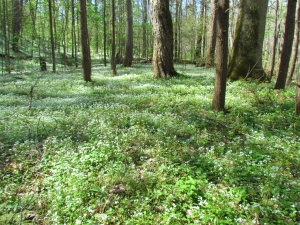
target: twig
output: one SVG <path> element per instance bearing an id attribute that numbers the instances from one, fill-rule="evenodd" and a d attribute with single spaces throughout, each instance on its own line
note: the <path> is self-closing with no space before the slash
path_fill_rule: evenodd
<path id="1" fill-rule="evenodd" d="M 39 80 L 42 76 L 41 74 L 40 76 L 38 76 L 34 84 L 34 85 L 31 86 L 29 94 L 29 109 L 30 111 L 32 107 L 33 93 L 34 89 L 37 85 Z"/>

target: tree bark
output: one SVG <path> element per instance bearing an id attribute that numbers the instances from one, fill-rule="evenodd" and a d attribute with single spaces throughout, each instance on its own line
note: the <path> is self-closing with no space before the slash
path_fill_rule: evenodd
<path id="1" fill-rule="evenodd" d="M 12 46 L 12 50 L 15 52 L 20 52 L 19 47 L 19 40 L 21 32 L 22 16 L 22 10 L 23 0 L 13 0 L 12 2 L 13 8 L 12 12 L 13 14 L 12 19 L 13 17 L 12 28 L 13 40 Z"/>
<path id="2" fill-rule="evenodd" d="M 297 62 L 298 50 L 299 39 L 300 21 L 300 0 L 298 0 L 298 6 L 296 16 L 295 33 L 294 41 L 293 46 L 292 55 L 292 59 L 291 61 L 286 84 L 288 86 L 290 86 L 293 76 L 295 70 L 296 60 Z"/>
<path id="3" fill-rule="evenodd" d="M 209 68 L 214 66 L 215 58 L 216 37 L 216 8 L 217 0 L 211 0 L 211 7 L 210 26 L 210 30 L 209 34 L 210 34 L 208 46 L 206 57 L 206 61 L 205 66 Z"/>
<path id="4" fill-rule="evenodd" d="M 91 64 L 90 47 L 88 31 L 87 24 L 87 19 L 86 4 L 86 0 L 79 0 L 79 4 L 80 22 L 81 37 L 82 55 L 82 61 L 83 73 L 83 77 L 84 81 L 89 82 L 91 82 Z"/>
<path id="5" fill-rule="evenodd" d="M 232 51 L 229 64 L 228 71 L 228 77 L 232 80 L 251 78 L 261 80 L 266 78 L 266 75 L 262 67 L 262 51 L 264 38 L 266 18 L 267 11 L 268 5 L 268 0 L 241 0 L 240 5 L 239 13 L 236 26 L 235 37 Z"/>
<path id="6" fill-rule="evenodd" d="M 56 67 L 55 50 L 55 43 L 53 31 L 53 27 L 52 10 L 52 0 L 48 0 L 49 12 L 49 21 L 50 25 L 49 23 L 51 43 L 52 55 L 52 65 L 53 65 L 52 69 L 53 73 L 56 73 Z"/>
<path id="7" fill-rule="evenodd" d="M 272 57 L 271 61 L 271 65 L 270 72 L 268 79 L 271 80 L 273 76 L 274 72 L 275 61 L 276 51 L 276 50 L 278 39 L 277 25 L 278 17 L 279 0 L 276 0 L 275 11 L 275 15 L 274 28 L 274 32 L 273 43 L 271 57 Z"/>
<path id="8" fill-rule="evenodd" d="M 169 10 L 169 0 L 150 0 L 150 12 L 152 24 L 153 42 L 153 62 L 154 78 L 167 78 L 176 76 L 177 72 L 175 71 L 173 59 L 173 34 L 172 21 L 171 14 Z"/>
<path id="9" fill-rule="evenodd" d="M 115 76 L 117 75 L 116 66 L 116 58 L 115 41 L 116 43 L 115 38 L 115 16 L 116 18 L 115 13 L 115 0 L 112 0 L 112 8 L 111 10 L 112 14 L 111 12 L 112 20 L 112 36 L 111 53 L 111 63 L 112 75 Z"/>
<path id="10" fill-rule="evenodd" d="M 124 67 L 131 67 L 133 59 L 133 26 L 132 7 L 132 1 L 130 0 L 126 0 L 126 12 L 127 18 L 126 35 L 125 54 L 125 56 L 123 64 Z"/>
<path id="11" fill-rule="evenodd" d="M 216 8 L 217 16 L 217 28 L 216 51 L 216 75 L 212 105 L 212 108 L 216 111 L 225 111 L 225 105 L 226 83 L 227 70 L 228 52 L 228 39 L 229 17 L 229 0 L 218 0 Z"/>
<path id="12" fill-rule="evenodd" d="M 106 22 L 106 0 L 103 0 L 103 44 L 104 54 L 103 52 L 104 56 L 104 65 L 106 68 L 107 64 L 107 52 L 106 54 L 107 46 L 107 38 L 106 40 L 107 35 L 107 31 L 106 27 L 107 29 Z"/>
<path id="13" fill-rule="evenodd" d="M 279 61 L 279 67 L 278 74 L 275 86 L 275 89 L 284 89 L 285 87 L 287 76 L 290 58 L 291 56 L 293 41 L 295 24 L 295 15 L 297 4 L 297 0 L 288 0 L 287 8 L 285 25 L 285 29 L 283 37 L 283 42 L 281 55 Z"/>
<path id="14" fill-rule="evenodd" d="M 78 65 L 77 48 L 77 41 L 76 34 L 75 17 L 75 0 L 71 0 L 72 14 L 72 56 L 75 60 L 75 66 L 77 69 Z"/>
<path id="15" fill-rule="evenodd" d="M 147 0 L 143 0 L 143 13 L 142 11 L 143 17 L 143 25 L 142 29 L 143 35 L 142 33 L 143 40 L 142 47 L 143 45 L 142 49 L 143 48 L 142 52 L 142 56 L 147 59 L 148 58 L 148 54 L 146 53 L 148 53 L 147 40 L 147 18 L 148 20 L 147 11 L 148 9 L 147 4 Z"/>
<path id="16" fill-rule="evenodd" d="M 204 15 L 205 5 L 205 0 L 203 0 L 201 1 L 200 10 L 200 24 L 198 33 L 196 41 L 196 45 L 195 56 L 196 66 L 202 66 L 203 63 L 204 65 L 202 58 L 202 53 L 203 51 L 202 46 L 204 33 L 203 28 Z"/>
<path id="17" fill-rule="evenodd" d="M 7 18 L 8 18 L 8 7 L 7 0 L 3 0 L 2 2 L 3 8 L 3 34 L 4 38 L 5 52 L 5 69 L 9 74 L 11 73 L 10 56 L 10 36 L 9 34 Z"/>

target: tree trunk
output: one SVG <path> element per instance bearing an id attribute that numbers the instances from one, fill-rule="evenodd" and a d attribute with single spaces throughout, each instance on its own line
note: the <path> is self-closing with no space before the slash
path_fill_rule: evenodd
<path id="1" fill-rule="evenodd" d="M 143 32 L 142 30 L 143 34 L 142 36 L 143 38 L 143 42 L 142 46 L 143 44 L 142 57 L 143 57 L 147 59 L 148 57 L 148 53 L 147 55 L 148 50 L 147 43 L 147 14 L 148 7 L 147 6 L 147 0 L 143 0 L 143 13 L 142 11 L 143 17 Z"/>
<path id="2" fill-rule="evenodd" d="M 217 0 L 211 0 L 211 9 L 210 26 L 210 30 L 209 34 L 210 34 L 208 46 L 206 57 L 206 61 L 205 66 L 209 68 L 214 66 L 214 62 L 216 41 L 216 8 Z"/>
<path id="3" fill-rule="evenodd" d="M 75 17 L 75 0 L 73 0 L 71 1 L 72 13 L 72 56 L 75 60 L 75 66 L 77 69 L 78 65 L 77 48 L 77 41 L 76 34 Z"/>
<path id="4" fill-rule="evenodd" d="M 104 65 L 106 68 L 107 64 L 107 56 L 106 52 L 107 48 L 107 41 L 106 36 L 107 38 L 106 19 L 106 0 L 103 0 L 103 40 L 104 56 Z"/>
<path id="5" fill-rule="evenodd" d="M 53 27 L 52 12 L 52 0 L 48 0 L 49 12 L 49 22 L 50 28 L 49 26 L 50 30 L 51 44 L 52 54 L 52 58 L 53 68 L 52 66 L 53 73 L 56 73 L 56 67 L 55 50 L 55 43 L 53 31 Z"/>
<path id="6" fill-rule="evenodd" d="M 232 80 L 251 78 L 261 80 L 266 78 L 266 75 L 262 67 L 262 51 L 264 38 L 266 18 L 267 11 L 268 5 L 268 0 L 241 0 L 240 5 L 239 13 L 236 26 L 235 37 L 232 51 L 229 64 L 228 71 L 228 77 Z"/>
<path id="7" fill-rule="evenodd" d="M 206 34 L 207 30 L 206 32 L 207 28 L 206 20 L 207 14 L 207 6 L 206 1 L 208 0 L 202 0 L 204 3 L 204 7 L 203 22 L 203 30 L 202 45 L 202 55 L 203 59 L 205 57 L 206 47 Z"/>
<path id="8" fill-rule="evenodd" d="M 9 74 L 11 73 L 10 58 L 10 39 L 9 30 L 7 29 L 8 25 L 7 27 L 8 21 L 7 23 L 8 13 L 8 7 L 7 0 L 3 0 L 2 2 L 3 6 L 3 34 L 4 38 L 5 52 L 5 69 Z"/>
<path id="9" fill-rule="evenodd" d="M 215 82 L 213 99 L 212 104 L 212 108 L 216 111 L 225 111 L 225 105 L 226 83 L 227 70 L 228 52 L 228 39 L 229 17 L 229 0 L 218 0 L 216 7 L 217 19 L 217 28 L 216 51 L 216 78 Z"/>
<path id="10" fill-rule="evenodd" d="M 132 1 L 130 0 L 126 0 L 126 12 L 127 18 L 126 35 L 125 54 L 125 56 L 123 64 L 124 67 L 131 67 L 133 58 L 133 26 L 132 7 Z"/>
<path id="11" fill-rule="evenodd" d="M 229 28 L 230 26 L 229 37 L 229 45 L 231 49 L 233 45 L 234 34 L 235 32 L 236 13 L 236 0 L 232 0 L 231 3 L 232 4 L 231 9 L 233 9 L 229 11 L 231 11 L 230 23 Z"/>
<path id="12" fill-rule="evenodd" d="M 294 32 L 295 24 L 295 15 L 297 4 L 297 0 L 288 0 L 286 18 L 285 25 L 285 29 L 284 33 L 283 38 L 282 52 L 279 61 L 279 67 L 278 74 L 275 86 L 275 89 L 284 89 L 285 87 L 290 58 L 291 56 L 293 41 Z"/>
<path id="13" fill-rule="evenodd" d="M 202 51 L 203 53 L 202 45 L 204 32 L 203 29 L 204 14 L 205 6 L 205 1 L 203 0 L 201 1 L 200 10 L 200 24 L 198 33 L 197 37 L 196 44 L 195 56 L 196 66 L 203 66 L 201 65 L 205 63 L 202 60 Z"/>
<path id="14" fill-rule="evenodd" d="M 298 5 L 296 17 L 295 31 L 295 35 L 294 40 L 292 54 L 292 59 L 290 65 L 287 82 L 286 81 L 286 85 L 289 86 L 291 83 L 295 69 L 296 61 L 297 61 L 298 51 L 299 38 L 300 22 L 300 0 L 298 0 Z"/>
<path id="15" fill-rule="evenodd" d="M 115 0 L 112 0 L 112 10 L 111 8 L 112 14 L 112 36 L 111 53 L 111 63 L 112 75 L 115 76 L 117 75 L 116 66 L 116 58 L 115 41 L 116 43 L 115 38 Z"/>
<path id="16" fill-rule="evenodd" d="M 153 42 L 153 62 L 154 78 L 165 78 L 177 76 L 177 72 L 175 71 L 173 59 L 173 34 L 172 21 L 171 14 L 169 10 L 169 0 L 150 0 L 150 12 L 152 24 Z"/>
<path id="17" fill-rule="evenodd" d="M 91 64 L 90 47 L 88 31 L 87 24 L 87 19 L 86 4 L 86 0 L 79 0 L 79 4 L 80 22 L 81 37 L 82 55 L 82 61 L 83 73 L 83 77 L 84 81 L 89 82 L 91 82 Z"/>
<path id="18" fill-rule="evenodd" d="M 15 52 L 20 52 L 19 47 L 19 40 L 21 32 L 22 16 L 22 10 L 23 0 L 13 0 L 12 2 L 13 8 L 12 12 L 13 14 L 12 19 L 13 17 L 12 28 L 13 40 L 12 46 L 12 50 Z"/>
<path id="19" fill-rule="evenodd" d="M 275 10 L 275 14 L 274 29 L 274 33 L 273 42 L 272 51 L 271 55 L 272 54 L 270 73 L 268 79 L 271 80 L 273 76 L 274 72 L 275 61 L 276 51 L 276 50 L 278 39 L 277 25 L 278 17 L 279 0 L 276 0 Z"/>
<path id="20" fill-rule="evenodd" d="M 179 38 L 180 34 L 180 27 L 181 13 L 182 1 L 176 0 L 175 20 L 174 37 L 174 50 L 175 62 L 180 62 L 180 42 Z"/>

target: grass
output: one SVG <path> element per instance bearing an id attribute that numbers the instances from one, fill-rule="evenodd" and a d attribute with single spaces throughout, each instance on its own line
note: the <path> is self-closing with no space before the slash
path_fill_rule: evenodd
<path id="1" fill-rule="evenodd" d="M 294 115 L 295 94 L 293 87 L 282 91 L 273 91 L 273 84 L 259 84 L 241 81 L 228 84 L 226 104 L 229 114 L 215 113 L 210 109 L 214 83 L 214 70 L 196 68 L 190 65 L 178 65 L 176 69 L 185 76 L 167 80 L 152 80 L 150 65 L 136 65 L 131 68 L 118 68 L 118 77 L 112 77 L 109 68 L 99 67 L 93 69 L 93 83 L 83 83 L 80 71 L 66 71 L 55 74 L 34 72 L 1 77 L 0 96 L 0 180 L 0 224 L 192 224 L 299 224 L 300 220 L 300 176 L 299 169 L 300 163 L 299 148 L 300 118 Z"/>

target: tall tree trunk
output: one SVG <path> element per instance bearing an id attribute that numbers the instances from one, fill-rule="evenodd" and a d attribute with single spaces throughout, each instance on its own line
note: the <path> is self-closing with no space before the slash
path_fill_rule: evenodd
<path id="1" fill-rule="evenodd" d="M 148 20 L 147 11 L 148 7 L 147 6 L 147 0 L 143 0 L 143 13 L 142 11 L 143 17 L 143 32 L 142 30 L 143 34 L 142 36 L 143 38 L 143 44 L 142 57 L 147 58 L 148 58 L 147 51 L 148 53 L 147 40 L 147 18 Z"/>
<path id="2" fill-rule="evenodd" d="M 234 34 L 235 32 L 236 13 L 235 10 L 236 12 L 236 0 L 232 0 L 231 3 L 232 4 L 231 9 L 232 9 L 231 12 L 230 23 L 229 28 L 230 26 L 229 37 L 229 43 L 231 49 L 233 45 Z"/>
<path id="3" fill-rule="evenodd" d="M 91 82 L 91 64 L 90 47 L 88 31 L 87 24 L 87 19 L 86 4 L 86 0 L 79 0 L 79 4 L 80 22 L 81 37 L 82 53 L 82 61 L 83 73 L 83 77 L 84 81 L 89 82 Z"/>
<path id="4" fill-rule="evenodd" d="M 293 41 L 294 32 L 295 24 L 295 15 L 297 4 L 297 0 L 288 0 L 286 18 L 285 25 L 285 29 L 284 33 L 283 38 L 282 52 L 279 61 L 279 67 L 278 74 L 275 86 L 275 89 L 284 89 L 285 87 L 287 76 L 290 58 L 291 56 Z"/>
<path id="5" fill-rule="evenodd" d="M 179 54 L 180 46 L 179 48 L 180 42 L 179 44 L 180 22 L 181 19 L 180 14 L 180 10 L 182 2 L 183 1 L 177 0 L 176 1 L 175 19 L 174 37 L 174 54 L 175 62 L 179 62 L 180 61 L 179 56 L 180 52 Z"/>
<path id="6" fill-rule="evenodd" d="M 208 0 L 202 0 L 204 3 L 204 7 L 203 22 L 203 30 L 202 45 L 202 55 L 203 59 L 205 57 L 206 45 L 206 34 L 207 26 L 206 22 L 207 12 L 207 6 L 206 1 Z"/>
<path id="7" fill-rule="evenodd" d="M 103 0 L 103 41 L 104 57 L 104 65 L 106 68 L 107 64 L 107 52 L 106 54 L 107 46 L 107 33 L 106 18 L 106 0 Z"/>
<path id="8" fill-rule="evenodd" d="M 8 24 L 7 20 L 8 16 L 8 7 L 7 0 L 3 0 L 2 2 L 3 6 L 3 34 L 4 38 L 5 52 L 5 69 L 9 74 L 11 73 L 10 58 L 10 37 L 7 23 Z"/>
<path id="9" fill-rule="evenodd" d="M 205 0 L 201 0 L 200 11 L 200 24 L 198 33 L 197 37 L 196 44 L 195 56 L 196 66 L 202 66 L 203 62 L 202 61 L 202 51 L 203 51 L 202 47 L 204 31 L 203 30 L 204 13 L 205 7 Z"/>
<path id="10" fill-rule="evenodd" d="M 75 0 L 71 0 L 71 4 L 72 24 L 71 28 L 72 30 L 72 58 L 75 58 L 75 45 L 76 39 L 75 35 L 76 37 L 75 24 Z"/>
<path id="11" fill-rule="evenodd" d="M 13 17 L 12 28 L 13 40 L 12 46 L 12 50 L 15 52 L 19 52 L 19 40 L 21 32 L 22 16 L 22 11 L 23 0 L 13 0 L 12 2 L 13 8 L 12 12 L 13 14 L 12 19 Z"/>
<path id="12" fill-rule="evenodd" d="M 215 82 L 213 99 L 212 104 L 212 108 L 216 111 L 224 111 L 225 109 L 226 82 L 227 72 L 228 50 L 228 39 L 229 17 L 229 0 L 218 0 L 217 3 L 216 14 L 217 12 L 217 28 L 216 51 L 216 78 Z"/>
<path id="13" fill-rule="evenodd" d="M 95 22 L 95 46 L 96 54 L 100 53 L 99 52 L 99 41 L 100 37 L 99 32 L 99 22 L 97 19 Z M 95 10 L 95 14 L 99 14 L 98 9 L 99 4 L 98 0 L 95 0 L 95 7 L 94 5 Z"/>
<path id="14" fill-rule="evenodd" d="M 274 32 L 273 43 L 271 57 L 271 64 L 270 73 L 268 79 L 271 80 L 273 76 L 274 72 L 275 60 L 276 54 L 276 50 L 278 39 L 278 35 L 277 28 L 278 14 L 279 0 L 276 0 L 275 9 L 275 15 L 274 28 Z"/>
<path id="15" fill-rule="evenodd" d="M 296 16 L 295 33 L 294 41 L 293 46 L 292 55 L 292 59 L 290 65 L 288 76 L 286 84 L 288 86 L 290 85 L 292 80 L 295 69 L 296 61 L 297 61 L 298 51 L 299 38 L 300 22 L 300 0 L 298 0 L 298 6 Z"/>
<path id="16" fill-rule="evenodd" d="M 131 67 L 133 58 L 133 25 L 132 6 L 132 1 L 130 0 L 126 0 L 126 12 L 127 18 L 126 35 L 125 54 L 125 56 L 123 64 L 124 67 Z"/>
<path id="17" fill-rule="evenodd" d="M 215 55 L 216 37 L 216 8 L 217 0 L 211 0 L 211 7 L 210 26 L 210 30 L 209 35 L 210 33 L 209 39 L 207 52 L 206 57 L 206 61 L 205 66 L 208 67 L 213 67 L 214 65 L 215 59 L 214 61 Z"/>
<path id="18" fill-rule="evenodd" d="M 33 2 L 29 2 L 29 7 L 30 15 L 32 22 L 32 32 L 31 37 L 32 35 L 31 46 L 32 50 L 31 51 L 31 57 L 33 57 L 34 49 L 34 41 L 35 41 L 37 36 L 36 25 L 36 17 L 38 4 L 38 0 L 35 1 L 37 2 L 31 3 Z"/>
<path id="19" fill-rule="evenodd" d="M 67 5 L 65 11 L 65 23 L 63 23 L 62 33 L 63 45 L 63 63 L 65 66 L 68 65 L 67 50 L 67 33 L 69 21 L 69 5 Z"/>
<path id="20" fill-rule="evenodd" d="M 52 12 L 52 0 L 48 0 L 49 12 L 49 23 L 51 43 L 52 54 L 52 58 L 53 68 L 52 66 L 53 73 L 56 73 L 56 67 L 55 50 L 55 43 L 53 31 L 53 27 Z"/>
<path id="21" fill-rule="evenodd" d="M 116 66 L 116 49 L 115 30 L 115 18 L 116 20 L 115 11 L 115 0 L 112 0 L 112 7 L 111 11 L 112 21 L 112 36 L 111 53 L 111 63 L 112 75 L 115 76 L 117 75 Z"/>
<path id="22" fill-rule="evenodd" d="M 231 80 L 235 80 L 248 78 L 259 79 L 257 80 L 265 79 L 266 75 L 262 67 L 262 51 L 264 38 L 266 18 L 267 11 L 268 5 L 268 0 L 241 0 L 234 41 L 233 47 L 230 59 L 228 70 L 228 76 Z"/>
<path id="23" fill-rule="evenodd" d="M 171 14 L 169 10 L 169 0 L 150 0 L 150 12 L 152 24 L 153 42 L 153 62 L 154 78 L 166 78 L 176 76 L 177 74 L 174 67 L 173 56 L 173 34 L 172 21 Z"/>

